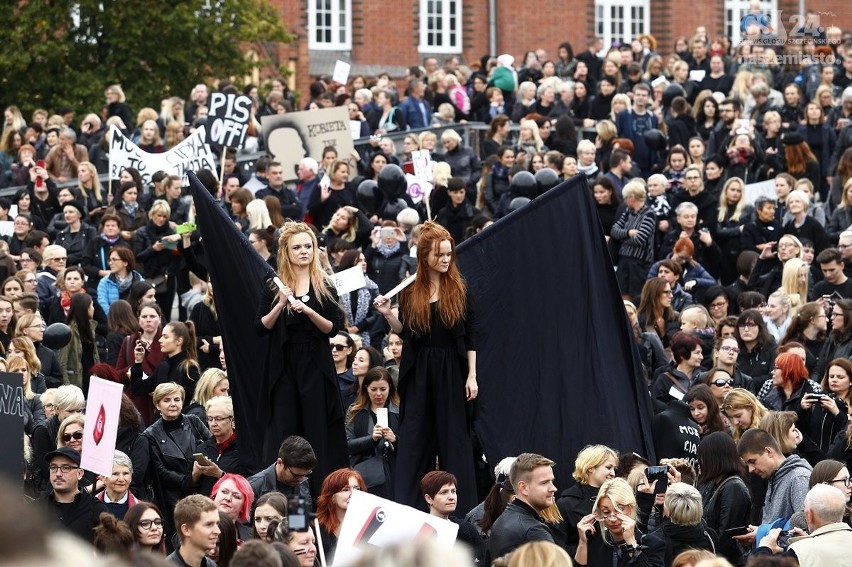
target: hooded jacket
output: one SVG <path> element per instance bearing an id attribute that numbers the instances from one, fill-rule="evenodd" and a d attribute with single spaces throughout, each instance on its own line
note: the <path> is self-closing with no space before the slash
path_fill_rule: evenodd
<path id="1" fill-rule="evenodd" d="M 805 497 L 809 489 L 809 481 L 812 470 L 811 465 L 797 455 L 789 455 L 769 479 L 764 505 L 762 523 L 769 523 L 780 518 L 789 518 L 795 513 L 803 510 Z"/>

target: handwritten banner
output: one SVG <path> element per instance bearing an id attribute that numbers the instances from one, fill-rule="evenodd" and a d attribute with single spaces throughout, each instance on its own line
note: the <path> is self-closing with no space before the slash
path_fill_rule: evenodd
<path id="1" fill-rule="evenodd" d="M 169 174 L 181 177 L 183 186 L 188 186 L 187 171 L 197 172 L 202 169 L 216 171 L 215 157 L 205 142 L 205 127 L 201 127 L 175 147 L 164 153 L 149 153 L 142 150 L 113 125 L 111 132 L 109 159 L 110 166 L 109 173 L 111 178 L 118 179 L 123 168 L 132 167 L 139 171 L 144 183 L 149 184 L 154 173 L 161 170 Z"/>
<path id="2" fill-rule="evenodd" d="M 218 144 L 230 148 L 241 148 L 244 144 L 248 129 L 252 101 L 248 96 L 222 93 L 217 92 L 210 95 L 210 105 L 207 120 L 208 129 L 206 141 L 211 144 Z"/>
<path id="3" fill-rule="evenodd" d="M 0 429 L 3 433 L 0 437 L 0 472 L 17 484 L 21 484 L 25 467 L 23 447 L 24 406 L 26 402 L 23 391 L 23 375 L 19 373 L 0 372 Z"/>

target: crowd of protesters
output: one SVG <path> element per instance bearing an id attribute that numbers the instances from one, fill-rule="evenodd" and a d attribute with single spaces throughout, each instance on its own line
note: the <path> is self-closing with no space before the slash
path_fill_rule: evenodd
<path id="1" fill-rule="evenodd" d="M 0 218 L 12 231 L 0 243 L 0 342 L 5 370 L 23 373 L 28 493 L 65 529 L 138 565 L 149 553 L 185 565 L 316 565 L 318 538 L 325 557 L 332 558 L 351 494 L 361 489 L 393 499 L 401 402 L 397 389 L 407 331 L 388 307 L 373 303 L 417 269 L 420 232 L 441 235 L 426 255 L 452 256 L 451 247 L 565 179 L 584 175 L 598 212 L 653 404 L 657 463 L 589 441 L 577 457 L 572 486 L 557 494 L 550 459 L 530 452 L 489 467 L 478 494 L 457 494 L 470 480 L 462 470 L 434 470 L 419 479 L 423 510 L 459 525 L 459 538 L 480 563 L 498 565 L 686 565 L 761 564 L 771 553 L 834 565 L 833 545 L 849 544 L 852 373 L 852 38 L 832 27 L 820 38 L 783 46 L 784 65 L 777 64 L 780 53 L 753 38 L 734 48 L 700 28 L 667 51 L 650 34 L 605 50 L 595 37 L 577 54 L 569 43 L 513 57 L 507 53 L 462 66 L 458 58 L 427 58 L 404 78 L 353 76 L 345 86 L 317 78 L 303 109 L 347 106 L 351 120 L 361 121 L 362 151 L 342 157 L 332 148 L 299 162 L 297 184 L 288 187 L 281 163 L 261 157 L 250 176 L 226 153 L 223 179 L 198 173 L 261 257 L 282 274 L 298 263 L 288 239 L 302 230 L 318 247 L 317 264 L 328 274 L 360 265 L 368 286 L 339 297 L 343 325 L 327 339 L 338 388 L 351 466 L 308 481 L 326 455 L 300 435 L 281 439 L 276 462 L 254 471 L 240 462 L 222 335 L 205 263 L 216 260 L 194 234 L 192 201 L 180 178 L 157 171 L 148 185 L 132 167 L 106 185 L 110 126 L 116 126 L 148 152 L 163 152 L 179 143 L 207 114 L 208 86 L 197 85 L 187 102 L 175 96 L 134 113 L 119 84 L 107 87 L 104 107 L 75 120 L 75 109 L 35 110 L 29 123 L 13 105 L 5 110 L 0 149 L 0 185 L 24 186 L 11 198 L 0 198 Z M 80 468 L 86 394 L 90 375 L 125 384 L 113 475 L 105 478 Z M 263 99 L 252 84 L 243 89 L 254 101 L 249 131 L 252 149 L 263 148 L 259 116 L 296 110 L 295 97 L 280 80 Z M 414 203 L 406 193 L 404 172 L 417 149 L 431 152 L 434 189 L 427 202 Z M 432 130 L 466 122 L 490 125 L 479 147 L 467 147 L 455 129 Z M 57 321 L 69 325 L 70 342 L 54 351 L 46 328 Z M 296 507 L 317 513 L 318 533 L 292 525 Z M 399 149 L 387 134 L 409 130 Z M 473 510 L 456 510 L 457 502 L 482 501 Z"/>

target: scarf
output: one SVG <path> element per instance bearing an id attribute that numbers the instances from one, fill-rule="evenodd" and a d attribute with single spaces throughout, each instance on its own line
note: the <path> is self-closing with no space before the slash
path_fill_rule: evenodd
<path id="1" fill-rule="evenodd" d="M 100 238 L 105 242 L 111 245 L 114 245 L 120 238 L 120 234 L 118 235 L 114 238 L 110 238 L 103 233 L 100 233 Z"/>
<path id="2" fill-rule="evenodd" d="M 754 150 L 751 148 L 733 148 L 727 152 L 728 157 L 730 162 L 734 164 L 743 164 L 747 163 L 753 159 L 754 155 Z"/>
<path id="3" fill-rule="evenodd" d="M 400 247 L 399 241 L 394 242 L 393 246 L 388 246 L 380 241 L 377 246 L 377 250 L 383 257 L 387 258 L 399 251 Z"/>
<path id="4" fill-rule="evenodd" d="M 365 276 L 366 287 L 356 290 L 357 304 L 353 313 L 351 301 L 352 293 L 343 294 L 339 297 L 341 306 L 349 318 L 351 324 L 356 325 L 362 322 L 367 318 L 373 297 L 378 293 L 378 287 L 370 278 Z M 370 335 L 369 330 L 360 333 L 363 344 L 370 346 Z"/>
<path id="5" fill-rule="evenodd" d="M 122 279 L 116 274 L 111 274 L 110 276 L 118 285 L 120 295 L 125 294 L 129 289 L 134 282 L 134 276 L 132 271 L 126 277 Z"/>
<path id="6" fill-rule="evenodd" d="M 598 167 L 596 163 L 592 163 L 591 165 L 587 166 L 583 166 L 578 163 L 578 171 L 583 174 L 588 178 L 592 177 L 596 175 L 598 171 Z"/>
<path id="7" fill-rule="evenodd" d="M 508 179 L 509 170 L 498 163 L 495 163 L 492 170 L 494 178 L 504 179 Z"/>
<path id="8" fill-rule="evenodd" d="M 138 212 L 140 207 L 138 202 L 128 203 L 124 201 L 122 207 L 127 213 L 130 217 L 134 217 Z"/>
<path id="9" fill-rule="evenodd" d="M 67 319 L 68 313 L 70 309 L 71 298 L 71 294 L 67 291 L 63 291 L 60 297 L 60 304 Z"/>

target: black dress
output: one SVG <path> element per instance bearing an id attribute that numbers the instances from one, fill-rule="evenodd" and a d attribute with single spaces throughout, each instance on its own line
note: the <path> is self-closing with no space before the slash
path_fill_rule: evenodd
<path id="1" fill-rule="evenodd" d="M 455 475 L 457 479 L 458 510 L 470 510 L 477 504 L 477 497 L 471 436 L 470 404 L 466 403 L 465 386 L 468 372 L 467 351 L 475 350 L 473 331 L 474 318 L 469 295 L 466 316 L 449 329 L 443 324 L 435 301 L 431 305 L 431 322 L 429 335 L 418 336 L 403 322 L 403 348 L 399 378 L 399 392 L 401 400 L 395 495 L 398 502 L 421 510 L 425 506 L 419 484 L 424 475 L 435 468 L 435 458 L 438 457 L 439 467 Z M 404 303 L 411 295 L 403 292 L 399 302 Z"/>
<path id="2" fill-rule="evenodd" d="M 349 466 L 347 445 L 344 427 L 344 412 L 329 341 L 341 329 L 341 313 L 334 288 L 330 288 L 332 298 L 319 303 L 314 288 L 310 287 L 307 301 L 302 295 L 302 301 L 332 323 L 332 329 L 327 333 L 321 332 L 306 315 L 284 308 L 271 330 L 262 325 L 261 318 L 271 311 L 273 299 L 278 295 L 265 285 L 256 320 L 256 329 L 260 336 L 270 335 L 270 343 L 261 390 L 261 398 L 269 401 L 259 407 L 259 422 L 267 425 L 263 448 L 264 462 L 275 462 L 281 442 L 288 436 L 301 435 L 311 444 L 317 459 L 317 465 L 309 479 L 313 494 L 321 494 L 321 482 L 332 471 Z"/>

